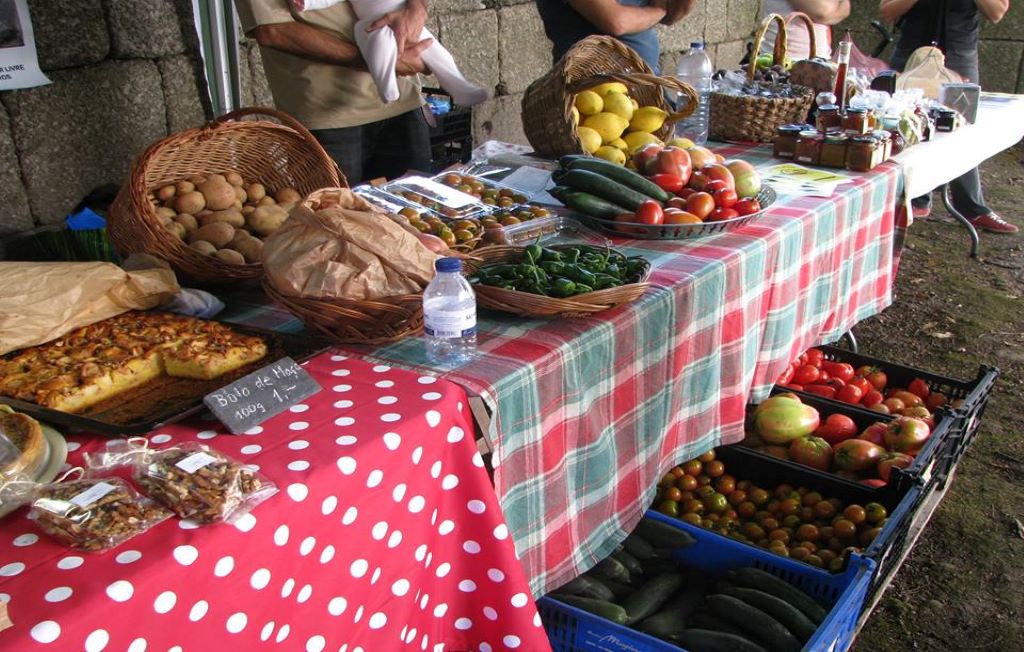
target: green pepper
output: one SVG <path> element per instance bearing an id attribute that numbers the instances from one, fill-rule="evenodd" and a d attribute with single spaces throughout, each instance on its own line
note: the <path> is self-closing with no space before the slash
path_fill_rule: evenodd
<path id="1" fill-rule="evenodd" d="M 640 276 L 647 266 L 646 261 L 638 258 L 631 258 L 627 260 L 626 267 L 627 276 L 630 278 Z"/>
<path id="2" fill-rule="evenodd" d="M 561 262 L 565 259 L 561 252 L 547 248 L 542 248 L 540 260 L 545 261 Z"/>
<path id="3" fill-rule="evenodd" d="M 604 269 L 604 273 L 617 278 L 621 279 L 622 271 L 618 264 L 613 262 L 608 264 Z"/>
<path id="4" fill-rule="evenodd" d="M 566 276 L 579 284 L 582 283 L 592 287 L 596 281 L 596 276 L 589 271 L 579 266 L 569 266 L 566 270 Z"/>
<path id="5" fill-rule="evenodd" d="M 543 253 L 543 249 L 540 245 L 534 244 L 529 244 L 524 249 L 524 262 L 535 264 L 540 261 Z"/>
<path id="6" fill-rule="evenodd" d="M 593 288 L 587 284 L 577 283 L 576 286 L 576 294 L 582 294 L 592 292 Z"/>
<path id="7" fill-rule="evenodd" d="M 478 271 L 477 275 L 487 275 L 508 278 L 514 275 L 518 266 L 516 264 L 500 264 L 490 265 L 482 268 Z"/>
<path id="8" fill-rule="evenodd" d="M 558 277 L 552 282 L 551 289 L 552 294 L 557 297 L 568 297 L 574 294 L 576 291 L 577 286 L 575 282 L 569 279 Z"/>
<path id="9" fill-rule="evenodd" d="M 539 265 L 540 268 L 551 274 L 558 276 L 563 276 L 567 266 L 564 262 L 546 261 L 542 261 Z"/>
<path id="10" fill-rule="evenodd" d="M 597 279 L 593 286 L 595 290 L 605 289 L 618 286 L 622 283 L 618 278 L 605 274 L 597 274 Z"/>
<path id="11" fill-rule="evenodd" d="M 580 250 L 575 247 L 564 249 L 563 254 L 564 261 L 570 264 L 575 264 L 579 261 L 580 255 Z"/>

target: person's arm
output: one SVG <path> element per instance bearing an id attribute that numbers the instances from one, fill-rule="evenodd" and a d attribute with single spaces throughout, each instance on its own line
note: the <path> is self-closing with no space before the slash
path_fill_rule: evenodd
<path id="1" fill-rule="evenodd" d="M 895 23 L 915 5 L 918 0 L 880 0 L 879 11 L 882 18 L 888 22 Z"/>
<path id="2" fill-rule="evenodd" d="M 601 32 L 613 36 L 619 36 L 641 32 L 650 28 L 662 21 L 666 17 L 665 2 L 655 2 L 648 6 L 635 6 L 621 5 L 615 0 L 568 0 L 568 4 L 585 18 Z"/>
<path id="3" fill-rule="evenodd" d="M 850 0 L 788 0 L 788 4 L 795 10 L 807 14 L 815 23 L 827 25 L 835 25 L 849 16 L 851 9 Z"/>
<path id="4" fill-rule="evenodd" d="M 419 36 L 423 29 L 428 16 L 426 0 L 407 0 L 404 6 L 400 9 L 386 13 L 373 22 L 366 31 L 373 31 L 389 25 L 394 33 L 398 51 L 403 52 L 405 48 L 419 42 Z"/>
<path id="5" fill-rule="evenodd" d="M 975 3 L 982 14 L 992 23 L 998 23 L 1009 9 L 1009 0 L 975 0 Z"/>
<path id="6" fill-rule="evenodd" d="M 252 35 L 261 46 L 268 47 L 317 62 L 364 70 L 366 66 L 357 46 L 316 27 L 298 22 L 286 22 L 258 26 L 252 31 Z M 397 75 L 406 76 L 426 72 L 427 69 L 420 58 L 421 52 L 433 43 L 433 39 L 424 39 L 405 49 L 401 54 L 395 68 Z"/>
<path id="7" fill-rule="evenodd" d="M 673 25 L 691 12 L 696 0 L 668 0 L 666 10 L 666 16 L 659 22 L 666 25 Z"/>

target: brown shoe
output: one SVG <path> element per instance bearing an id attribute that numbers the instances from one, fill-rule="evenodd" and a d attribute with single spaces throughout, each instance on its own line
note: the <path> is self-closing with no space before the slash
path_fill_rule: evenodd
<path id="1" fill-rule="evenodd" d="M 1017 226 L 1006 221 L 995 213 L 989 213 L 970 220 L 970 222 L 975 228 L 995 233 L 1011 234 L 1020 231 Z"/>

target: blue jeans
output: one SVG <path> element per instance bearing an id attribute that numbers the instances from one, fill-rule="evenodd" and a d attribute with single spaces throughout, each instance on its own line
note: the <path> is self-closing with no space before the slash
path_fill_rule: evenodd
<path id="1" fill-rule="evenodd" d="M 352 186 L 367 180 L 382 177 L 389 179 L 397 178 L 409 170 L 429 172 L 431 160 L 429 129 L 420 107 L 406 113 L 380 121 L 354 127 L 317 130 L 310 131 L 336 163 Z"/>

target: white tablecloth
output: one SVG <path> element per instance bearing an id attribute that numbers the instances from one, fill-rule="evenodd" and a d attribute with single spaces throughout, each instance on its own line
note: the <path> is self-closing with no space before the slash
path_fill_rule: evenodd
<path id="1" fill-rule="evenodd" d="M 920 196 L 960 176 L 992 156 L 1014 145 L 1024 137 L 1024 95 L 982 94 L 976 122 L 949 133 L 937 133 L 930 141 L 910 147 L 893 158 L 903 169 L 906 195 L 910 197 Z"/>

